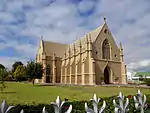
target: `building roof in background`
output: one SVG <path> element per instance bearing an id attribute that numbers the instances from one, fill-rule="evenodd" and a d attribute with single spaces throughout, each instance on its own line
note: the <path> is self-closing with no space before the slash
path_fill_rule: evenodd
<path id="1" fill-rule="evenodd" d="M 135 77 L 137 77 L 141 75 L 142 76 L 150 76 L 150 72 L 137 72 L 135 75 Z"/>

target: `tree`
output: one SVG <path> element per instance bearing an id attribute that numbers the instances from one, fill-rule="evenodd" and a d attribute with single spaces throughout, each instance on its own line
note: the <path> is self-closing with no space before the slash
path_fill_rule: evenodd
<path id="1" fill-rule="evenodd" d="M 144 81 L 144 79 L 143 75 L 139 75 L 139 81 L 142 81 L 140 82 Z"/>
<path id="2" fill-rule="evenodd" d="M 14 77 L 17 81 L 21 81 L 26 79 L 26 70 L 24 66 L 23 65 L 19 65 L 16 69 L 14 73 Z"/>
<path id="3" fill-rule="evenodd" d="M 5 69 L 5 66 L 1 64 L 0 65 L 0 69 Z"/>
<path id="4" fill-rule="evenodd" d="M 33 86 L 34 84 L 35 79 L 41 79 L 43 72 L 43 68 L 41 64 L 40 63 L 36 63 L 33 61 L 31 61 L 27 63 L 26 70 L 27 78 L 33 79 L 32 80 Z"/>
<path id="5" fill-rule="evenodd" d="M 23 63 L 21 61 L 17 61 L 13 64 L 12 69 L 12 73 L 14 73 L 16 69 L 19 65 L 22 65 L 23 67 Z"/>
<path id="6" fill-rule="evenodd" d="M 6 69 L 4 69 L 0 68 L 0 83 L 1 87 L 0 88 L 2 93 L 5 87 L 6 89 L 5 81 L 8 76 L 8 73 Z"/>

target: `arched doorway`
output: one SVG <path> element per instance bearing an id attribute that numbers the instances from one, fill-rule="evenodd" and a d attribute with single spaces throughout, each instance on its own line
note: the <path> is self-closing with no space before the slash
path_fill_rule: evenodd
<path id="1" fill-rule="evenodd" d="M 50 83 L 50 76 L 46 76 L 46 83 Z"/>
<path id="2" fill-rule="evenodd" d="M 110 68 L 108 67 L 107 66 L 104 70 L 104 83 L 106 84 L 110 84 Z"/>

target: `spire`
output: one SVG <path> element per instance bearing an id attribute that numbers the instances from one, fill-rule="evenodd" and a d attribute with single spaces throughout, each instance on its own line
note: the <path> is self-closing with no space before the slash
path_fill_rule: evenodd
<path id="1" fill-rule="evenodd" d="M 64 59 L 66 59 L 66 51 L 65 49 L 64 55 Z"/>
<path id="2" fill-rule="evenodd" d="M 120 50 L 123 50 L 121 41 L 120 44 Z"/>
<path id="3" fill-rule="evenodd" d="M 88 45 L 89 40 L 88 42 L 88 34 L 86 34 L 86 42 Z"/>
<path id="4" fill-rule="evenodd" d="M 68 50 L 69 54 L 71 52 L 71 48 L 69 44 L 69 52 Z"/>
<path id="5" fill-rule="evenodd" d="M 68 52 L 69 58 L 71 55 L 71 48 L 69 44 L 69 48 Z"/>
<path id="6" fill-rule="evenodd" d="M 73 43 L 73 44 L 74 56 L 75 54 L 76 48 L 75 47 L 75 43 Z"/>
<path id="7" fill-rule="evenodd" d="M 89 48 L 88 48 L 91 52 L 92 48 L 92 45 L 91 34 L 89 32 Z"/>
<path id="8" fill-rule="evenodd" d="M 45 50 L 45 46 L 44 45 L 43 36 L 41 35 L 40 39 L 40 43 L 43 49 L 43 53 L 42 54 L 44 54 L 45 53 L 46 55 Z"/>
<path id="9" fill-rule="evenodd" d="M 120 61 L 123 62 L 123 55 L 124 57 L 123 52 L 122 43 L 120 41 L 120 49 L 119 47 L 120 53 Z"/>
<path id="10" fill-rule="evenodd" d="M 80 38 L 79 42 L 80 48 L 82 47 L 82 43 Z"/>
<path id="11" fill-rule="evenodd" d="M 89 32 L 89 42 L 91 43 L 92 42 L 91 38 L 91 34 Z"/>
<path id="12" fill-rule="evenodd" d="M 41 35 L 40 39 L 41 37 L 41 40 L 43 40 L 43 36 Z"/>

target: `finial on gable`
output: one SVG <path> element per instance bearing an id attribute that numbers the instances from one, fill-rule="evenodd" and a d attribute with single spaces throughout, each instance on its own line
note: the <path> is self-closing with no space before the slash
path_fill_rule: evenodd
<path id="1" fill-rule="evenodd" d="M 41 34 L 41 40 L 43 40 L 43 36 Z"/>
<path id="2" fill-rule="evenodd" d="M 121 51 L 123 48 L 122 47 L 122 43 L 120 41 L 120 47 Z"/>
<path id="3" fill-rule="evenodd" d="M 104 16 L 104 22 L 106 22 L 106 16 Z"/>

